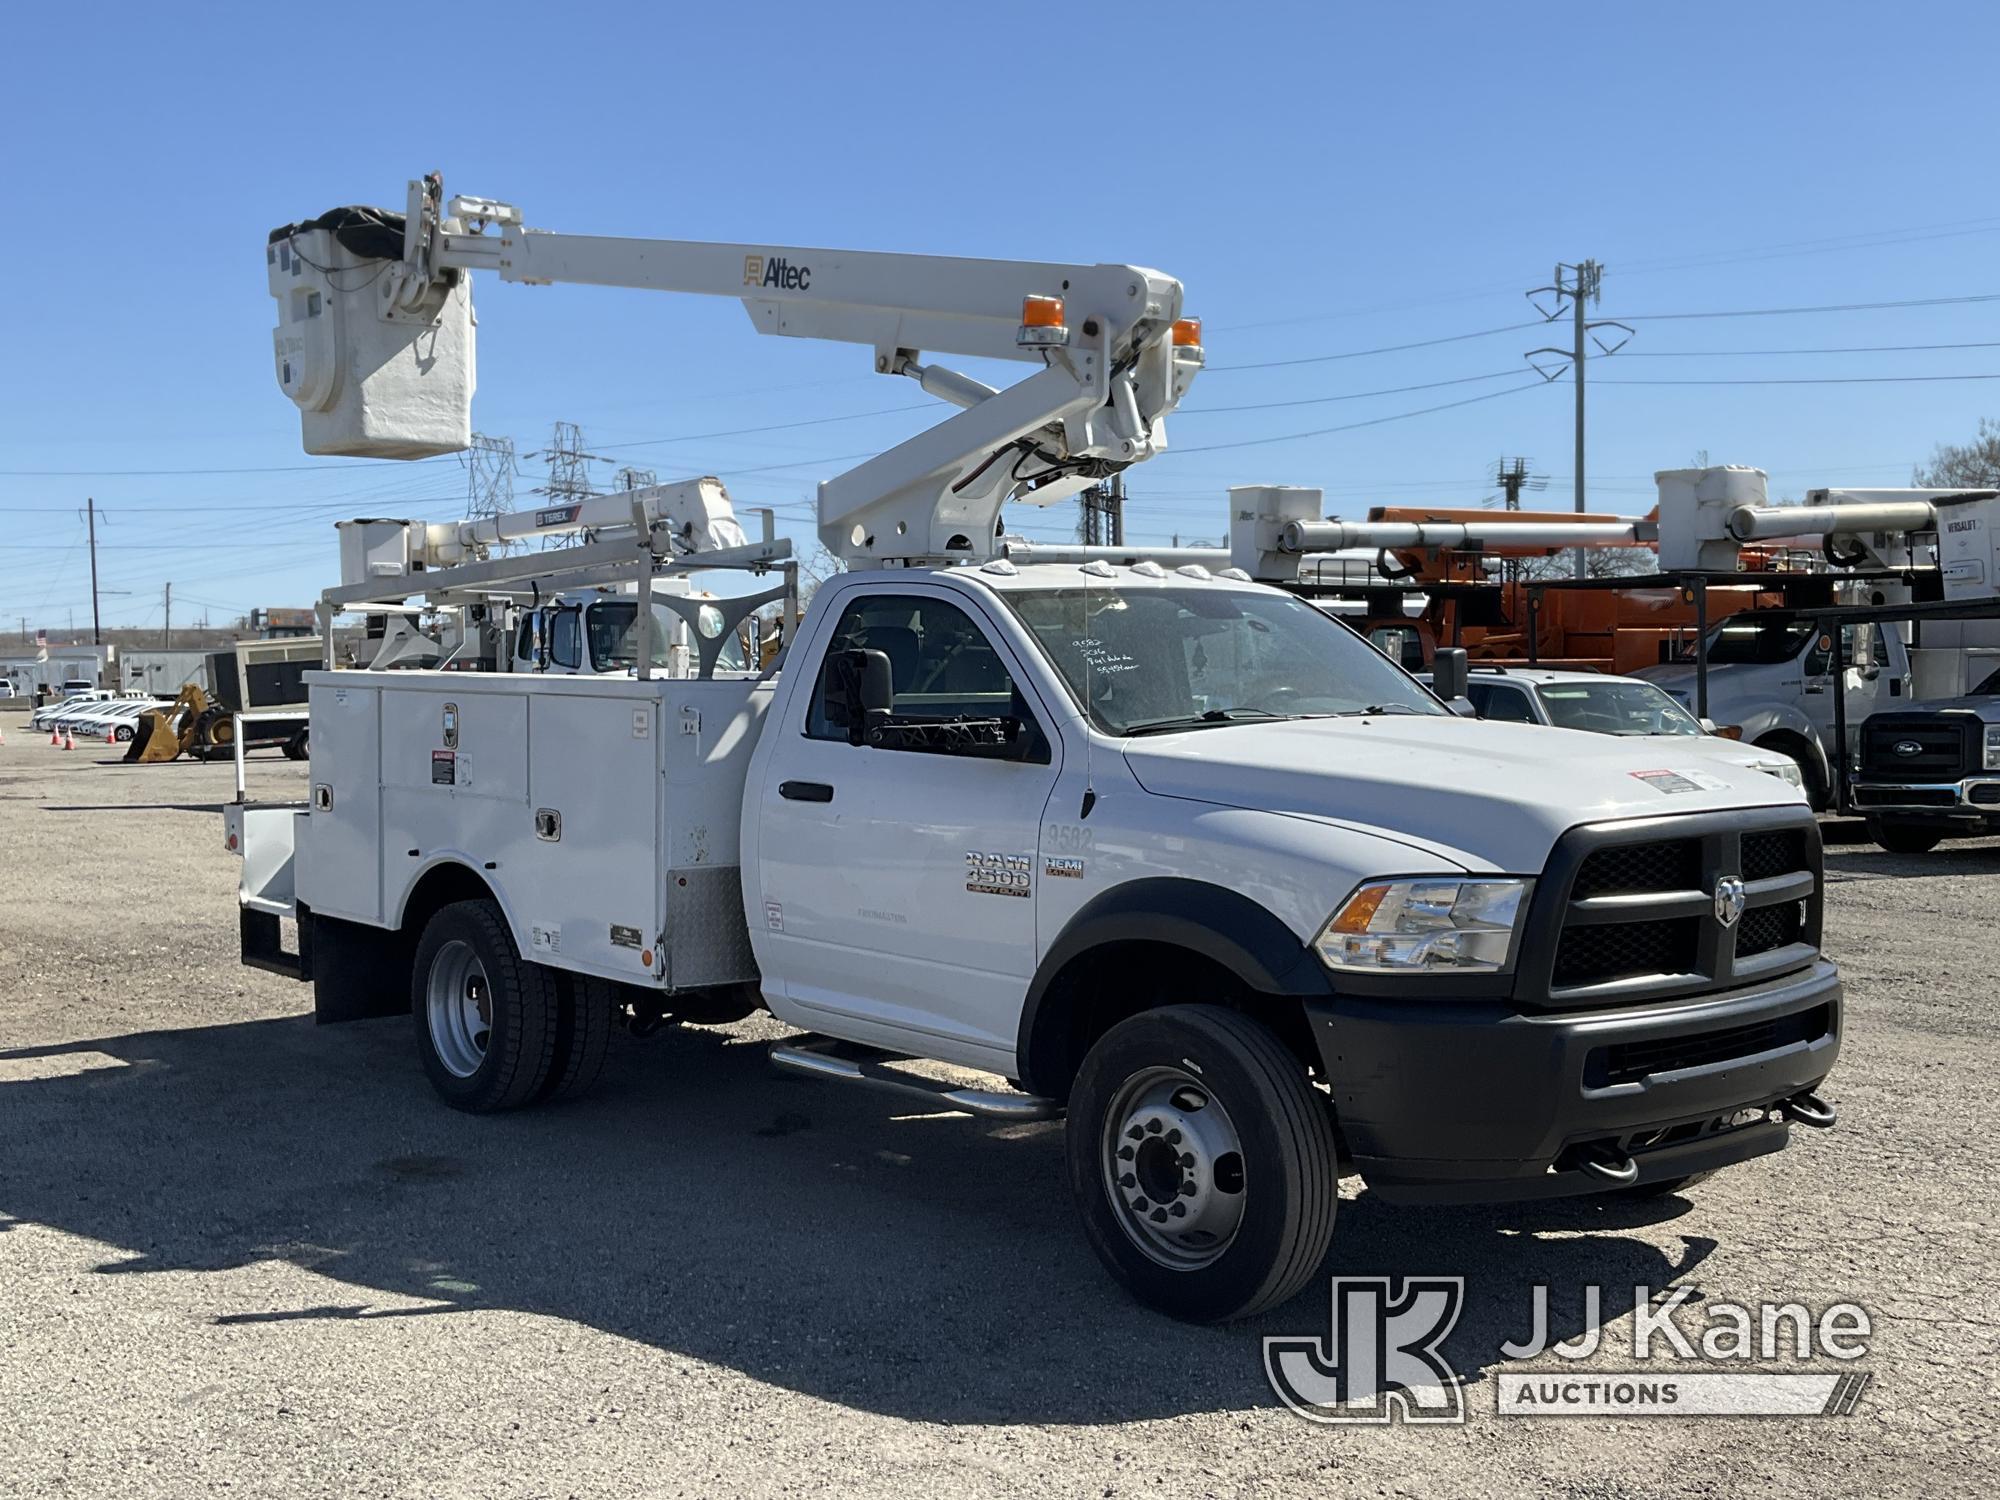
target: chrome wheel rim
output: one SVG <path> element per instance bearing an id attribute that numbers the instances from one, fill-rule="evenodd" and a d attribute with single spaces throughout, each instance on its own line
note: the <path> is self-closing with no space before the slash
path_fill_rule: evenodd
<path id="1" fill-rule="evenodd" d="M 478 1071 L 485 1057 L 492 1024 L 490 988 L 484 967 L 467 942 L 453 940 L 443 945 L 433 959 L 426 984 L 427 1021 L 434 1049 L 444 1069 L 457 1078 L 468 1078 Z"/>
<path id="2" fill-rule="evenodd" d="M 1137 1072 L 1120 1087 L 1107 1112 L 1100 1153 L 1105 1191 L 1123 1230 L 1140 1250 L 1157 1263 L 1174 1270 L 1195 1271 L 1216 1262 L 1233 1243 L 1245 1213 L 1245 1178 L 1241 1139 L 1225 1108 L 1202 1080 L 1179 1068 L 1162 1066 Z"/>

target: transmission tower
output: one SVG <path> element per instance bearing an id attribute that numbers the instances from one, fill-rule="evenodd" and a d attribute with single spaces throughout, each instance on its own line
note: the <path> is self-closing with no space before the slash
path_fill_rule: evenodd
<path id="1" fill-rule="evenodd" d="M 1080 492 L 1079 539 L 1085 545 L 1123 546 L 1123 505 L 1125 497 L 1121 473 Z"/>
<path id="2" fill-rule="evenodd" d="M 626 491 L 651 487 L 658 483 L 656 471 L 648 468 L 622 467 L 615 474 L 614 481 L 617 488 Z"/>
<path id="3" fill-rule="evenodd" d="M 543 454 L 549 465 L 548 484 L 537 489 L 555 506 L 577 503 L 595 494 L 589 475 L 588 465 L 596 456 L 585 451 L 580 427 L 576 423 L 557 421 L 554 425 L 550 444 Z M 542 550 L 567 544 L 560 537 L 545 537 Z"/>
<path id="4" fill-rule="evenodd" d="M 1516 511 L 1521 508 L 1521 495 L 1524 490 L 1539 492 L 1547 487 L 1548 479 L 1546 475 L 1534 475 L 1529 472 L 1529 460 L 1522 458 L 1503 458 L 1497 461 L 1494 471 L 1494 482 L 1503 490 L 1505 510 Z"/>
<path id="5" fill-rule="evenodd" d="M 512 440 L 474 433 L 464 460 L 468 477 L 466 519 L 479 519 L 513 512 L 513 481 L 516 470 L 515 448 Z"/>

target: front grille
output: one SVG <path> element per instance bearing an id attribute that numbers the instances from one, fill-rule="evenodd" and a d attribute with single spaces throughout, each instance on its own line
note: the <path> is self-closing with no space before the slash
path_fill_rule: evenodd
<path id="1" fill-rule="evenodd" d="M 1970 773 L 1970 755 L 1974 748 L 1968 730 L 1973 726 L 1963 718 L 1940 715 L 1876 716 L 1866 721 L 1861 738 L 1861 760 L 1863 775 L 1907 781 L 1934 781 L 1955 780 Z"/>
<path id="2" fill-rule="evenodd" d="M 1948 808 L 1956 805 L 1959 799 L 1956 787 L 1925 787 L 1917 788 L 1873 787 L 1857 785 L 1851 790 L 1855 805 L 1862 807 L 1933 807 Z"/>
<path id="3" fill-rule="evenodd" d="M 1654 1075 L 1755 1056 L 1799 1043 L 1812 1043 L 1830 1034 L 1834 1023 L 1833 1006 L 1823 1005 L 1782 1018 L 1693 1035 L 1621 1043 L 1594 1050 L 1586 1060 L 1585 1081 L 1592 1088 L 1638 1082 Z"/>
<path id="4" fill-rule="evenodd" d="M 1786 829 L 1744 834 L 1742 841 L 1742 878 L 1754 881 L 1792 873 L 1809 868 L 1805 847 L 1805 838 L 1802 830 Z"/>
<path id="5" fill-rule="evenodd" d="M 1662 890 L 1698 888 L 1700 881 L 1700 846 L 1697 841 L 1684 839 L 1610 846 L 1594 850 L 1585 860 L 1573 886 L 1573 898 Z"/>
<path id="6" fill-rule="evenodd" d="M 1562 988 L 1644 976 L 1694 973 L 1698 932 L 1697 919 L 1685 918 L 1573 927 L 1564 933 L 1556 958 L 1553 983 Z"/>
<path id="7" fill-rule="evenodd" d="M 1528 1008 L 1563 1009 L 1680 997 L 1730 989 L 1780 975 L 1811 960 L 1820 940 L 1820 842 L 1816 826 L 1798 809 L 1757 809 L 1661 816 L 1630 825 L 1573 830 L 1557 847 L 1539 884 L 1517 972 L 1516 993 Z M 1719 899 L 1729 882 L 1745 886 L 1740 916 Z"/>
<path id="8" fill-rule="evenodd" d="M 1780 904 L 1748 909 L 1743 916 L 1737 930 L 1736 951 L 1738 958 L 1765 953 L 1798 941 L 1801 924 L 1798 902 L 1785 902 Z"/>

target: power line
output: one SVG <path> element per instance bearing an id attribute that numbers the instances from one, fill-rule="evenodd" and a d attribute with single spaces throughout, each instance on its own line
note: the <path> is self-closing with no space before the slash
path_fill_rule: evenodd
<path id="1" fill-rule="evenodd" d="M 2000 293 L 1876 302 L 1733 310 L 1626 315 L 1630 321 L 1664 321 L 1810 314 L 1957 305 L 2000 301 Z"/>
<path id="2" fill-rule="evenodd" d="M 1691 358 L 1881 353 L 1888 352 L 1919 352 L 1993 348 L 2000 347 L 2000 341 L 1868 346 L 1808 347 L 1788 349 L 1716 350 L 1646 350 L 1630 351 L 1625 358 Z"/>
<path id="3" fill-rule="evenodd" d="M 1939 375 L 1767 378 L 1647 378 L 1599 379 L 1598 384 L 1714 386 L 1921 383 L 1960 381 L 1979 381 L 2000 379 L 2000 374 L 1948 374 Z"/>
<path id="4" fill-rule="evenodd" d="M 1540 326 L 1539 319 L 1465 333 L 1395 345 L 1323 355 L 1234 365 L 1206 367 L 1203 374 L 1217 374 L 1246 370 L 1284 367 L 1338 361 L 1413 350 L 1483 338 Z"/>
<path id="5" fill-rule="evenodd" d="M 1392 394 L 1399 394 L 1518 376 L 1518 369 L 1511 368 L 1484 374 L 1376 390 L 1283 401 L 1264 402 L 1222 407 L 1202 407 L 1191 410 L 1178 408 L 1174 413 L 1176 420 L 1194 416 L 1250 411 L 1270 410 L 1364 399 Z"/>
<path id="6" fill-rule="evenodd" d="M 1548 382 L 1538 379 L 1523 384 L 1454 401 L 1348 424 L 1318 429 L 1258 438 L 1172 449 L 1171 453 L 1189 454 L 1250 447 L 1323 436 L 1384 424 L 1500 398 L 1527 390 L 1547 388 Z"/>

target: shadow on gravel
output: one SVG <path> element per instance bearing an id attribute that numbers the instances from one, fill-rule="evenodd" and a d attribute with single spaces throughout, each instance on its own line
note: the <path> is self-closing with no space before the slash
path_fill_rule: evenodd
<path id="1" fill-rule="evenodd" d="M 1899 878 L 1941 878 L 2000 873 L 2000 844 L 1984 841 L 1962 843 L 1948 840 L 1923 855 L 1894 854 L 1871 845 L 1859 848 L 1826 849 L 1824 856 L 1825 869 L 1830 876 L 1891 876 Z"/>
<path id="2" fill-rule="evenodd" d="M 305 1017 L 127 1036 L 0 1054 L 9 1082 L 0 1085 L 0 1212 L 114 1246 L 102 1274 L 227 1270 L 264 1259 L 291 1262 L 356 1290 L 292 1306 L 244 1305 L 214 1320 L 245 1339 L 285 1321 L 431 1317 L 475 1309 L 515 1309 L 580 1323 L 850 1407 L 926 1421 L 1099 1423 L 1276 1404 L 1262 1374 L 1261 1336 L 1325 1333 L 1330 1312 L 1324 1284 L 1259 1320 L 1225 1329 L 1188 1328 L 1131 1304 L 1099 1268 L 1071 1219 L 1058 1126 L 997 1125 L 960 1116 L 899 1116 L 885 1095 L 774 1075 L 757 1044 L 714 1030 L 671 1030 L 648 1042 L 621 1041 L 595 1094 L 565 1107 L 502 1117 L 468 1118 L 437 1104 L 418 1071 L 404 1021 L 318 1030 Z M 1533 1284 L 1550 1285 L 1552 1338 L 1582 1332 L 1582 1282 L 1605 1286 L 1605 1321 L 1628 1316 L 1633 1285 L 1666 1286 L 1701 1263 L 1714 1242 L 1683 1236 L 1674 1255 L 1619 1232 L 1681 1215 L 1686 1201 L 1579 1200 L 1505 1209 L 1394 1209 L 1363 1197 L 1345 1202 L 1326 1274 L 1465 1276 L 1467 1306 L 1444 1352 L 1468 1380 L 1497 1364 L 1499 1343 L 1527 1336 Z"/>
<path id="3" fill-rule="evenodd" d="M 218 814 L 224 810 L 225 804 L 219 801 L 208 803 L 169 803 L 63 804 L 43 804 L 41 811 L 61 813 L 92 812 L 148 812 L 169 811 L 204 814 Z"/>

